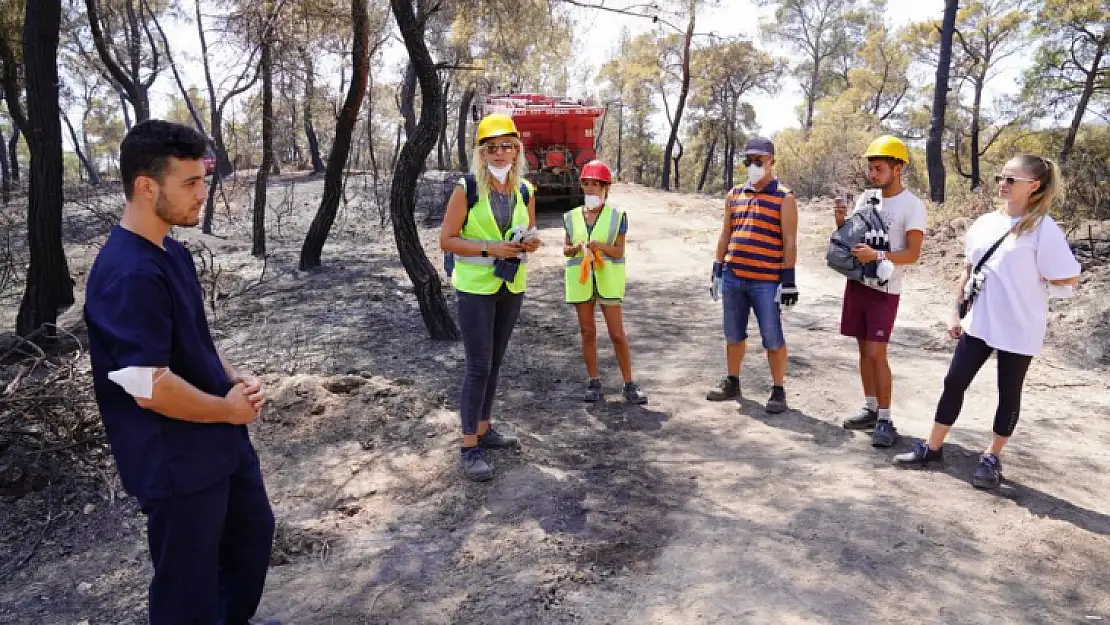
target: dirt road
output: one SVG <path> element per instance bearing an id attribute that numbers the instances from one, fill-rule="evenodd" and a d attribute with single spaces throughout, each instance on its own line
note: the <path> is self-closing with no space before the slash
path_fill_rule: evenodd
<path id="1" fill-rule="evenodd" d="M 223 349 L 267 374 L 275 395 L 267 416 L 253 431 L 282 531 L 261 612 L 294 624 L 451 624 L 934 623 L 1081 623 L 1110 618 L 1110 499 L 1101 483 L 1110 466 L 1110 399 L 1104 371 L 1075 370 L 1049 355 L 1032 365 L 1019 428 L 1004 464 L 1005 485 L 998 494 L 977 491 L 968 484 L 979 449 L 988 442 L 994 406 L 994 373 L 988 367 L 974 385 L 939 471 L 904 471 L 890 465 L 894 450 L 874 450 L 866 436 L 839 427 L 861 404 L 854 343 L 837 333 L 842 280 L 822 263 L 830 207 L 811 206 L 802 211 L 801 303 L 785 317 L 791 356 L 787 391 L 792 411 L 773 417 L 761 411 L 771 384 L 755 327 L 742 379 L 747 399 L 739 404 L 707 404 L 703 394 L 724 373 L 719 305 L 708 297 L 708 271 L 719 222 L 719 201 L 667 195 L 619 184 L 612 196 L 630 214 L 626 318 L 638 379 L 652 400 L 640 409 L 619 404 L 619 375 L 606 339 L 600 341 L 608 403 L 589 408 L 580 401 L 584 375 L 573 314 L 562 302 L 559 216 L 542 216 L 546 247 L 533 258 L 530 293 L 503 372 L 498 419 L 524 439 L 522 452 L 493 454 L 496 480 L 472 485 L 458 475 L 456 398 L 463 365 L 461 345 L 427 342 L 400 266 L 389 257 L 390 232 L 341 230 L 325 253 L 328 271 L 312 275 L 293 273 L 298 238 L 274 247 L 273 281 L 252 297 L 230 302 L 216 321 Z M 140 623 L 147 567 L 141 518 L 131 506 L 116 504 L 95 523 L 97 541 L 84 540 L 62 561 L 39 560 L 0 592 L 0 623 Z M 891 351 L 895 380 L 894 418 L 903 436 L 922 436 L 929 428 L 952 346 L 942 335 L 948 277 L 917 270 L 908 279 Z M 244 255 L 246 245 L 231 241 L 220 249 Z M 427 230 L 427 246 L 434 259 L 434 230 Z"/>

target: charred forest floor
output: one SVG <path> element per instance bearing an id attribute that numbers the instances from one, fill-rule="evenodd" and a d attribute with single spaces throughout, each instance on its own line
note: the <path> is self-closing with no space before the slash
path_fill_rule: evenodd
<path id="1" fill-rule="evenodd" d="M 495 420 L 524 440 L 520 452 L 492 454 L 497 478 L 484 485 L 468 483 L 458 472 L 457 398 L 464 363 L 461 344 L 429 341 L 394 245 L 392 229 L 366 195 L 353 192 L 341 211 L 318 272 L 297 272 L 297 253 L 322 191 L 320 179 L 285 176 L 271 184 L 267 261 L 250 257 L 249 182 L 232 183 L 216 214 L 216 236 L 177 232 L 194 249 L 217 341 L 231 359 L 265 378 L 272 398 L 264 417 L 251 426 L 280 528 L 260 613 L 289 624 L 822 623 L 1079 623 L 1110 619 L 1110 497 L 1098 479 L 1110 469 L 1109 315 L 1105 302 L 1107 266 L 1090 262 L 1081 298 L 1054 306 L 1051 347 L 1029 373 L 1021 423 L 1005 458 L 1005 483 L 997 493 L 977 491 L 969 483 L 979 450 L 988 442 L 995 402 L 995 372 L 989 364 L 975 382 L 938 470 L 908 471 L 891 466 L 891 457 L 927 433 L 953 346 L 942 334 L 960 252 L 959 225 L 941 224 L 930 233 L 923 263 L 910 272 L 890 352 L 895 381 L 894 418 L 903 437 L 893 450 L 873 450 L 867 437 L 839 426 L 861 403 L 854 342 L 837 334 L 843 281 L 822 262 L 832 205 L 818 200 L 802 206 L 799 305 L 784 317 L 790 356 L 787 413 L 773 417 L 761 409 L 771 387 L 754 320 L 742 380 L 745 398 L 738 403 L 708 404 L 703 396 L 724 371 L 719 307 L 708 296 L 708 267 L 719 226 L 721 200 L 617 185 L 611 199 L 629 212 L 627 325 L 638 379 L 651 399 L 636 408 L 619 402 L 620 377 L 604 330 L 598 332 L 607 401 L 591 407 L 580 401 L 585 377 L 574 314 L 563 302 L 559 214 L 539 215 L 545 246 L 533 257 L 529 294 L 504 367 Z M 88 385 L 87 356 L 59 355 L 31 370 L 25 362 L 4 365 L 2 382 L 21 399 L 3 405 L 25 411 L 0 421 L 0 624 L 143 624 L 148 564 L 143 516 L 121 489 L 99 431 Z M 109 197 L 67 205 L 67 253 L 80 296 L 85 273 L 120 204 Z M 76 344 L 84 344 L 79 299 L 59 322 Z M 417 215 L 432 264 L 440 266 L 434 220 Z M 32 391 L 36 380 L 66 397 L 43 408 Z M 72 415 L 68 429 L 34 421 L 33 415 Z M 11 328 L 19 298 L 8 293 L 0 321 Z"/>

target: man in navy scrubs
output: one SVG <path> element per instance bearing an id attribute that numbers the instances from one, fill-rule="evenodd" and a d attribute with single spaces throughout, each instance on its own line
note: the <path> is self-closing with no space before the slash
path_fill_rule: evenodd
<path id="1" fill-rule="evenodd" d="M 205 137 L 189 127 L 152 119 L 134 126 L 120 146 L 120 169 L 127 203 L 120 224 L 113 229 L 89 273 L 85 309 L 96 398 L 124 487 L 137 498 L 148 521 L 148 542 L 155 572 L 149 588 L 149 616 L 151 625 L 246 625 L 250 622 L 262 596 L 274 531 L 274 518 L 246 425 L 258 417 L 266 396 L 258 380 L 227 365 L 214 345 L 205 314 L 202 292 L 190 253 L 168 234 L 172 226 L 196 227 L 207 193 L 205 177 Z"/>

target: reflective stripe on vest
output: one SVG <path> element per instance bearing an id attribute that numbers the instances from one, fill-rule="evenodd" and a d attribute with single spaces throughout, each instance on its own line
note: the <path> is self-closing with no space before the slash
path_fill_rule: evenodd
<path id="1" fill-rule="evenodd" d="M 525 290 L 527 282 L 527 263 L 521 263 L 513 281 L 507 283 L 494 275 L 495 257 L 469 256 L 455 255 L 456 264 L 452 276 L 452 283 L 457 290 L 470 294 L 491 295 L 497 293 L 503 285 L 507 285 L 510 292 L 519 294 Z M 468 241 L 493 243 L 507 241 L 506 233 L 499 230 L 487 196 L 479 196 L 478 202 L 468 211 L 468 215 L 459 236 Z M 527 227 L 529 223 L 528 209 L 519 192 L 514 193 L 515 203 L 508 231 L 518 226 Z"/>
<path id="2" fill-rule="evenodd" d="M 565 294 L 567 303 L 580 303 L 590 301 L 594 296 L 596 279 L 597 294 L 606 299 L 623 299 L 625 292 L 625 259 L 611 257 L 603 255 L 604 261 L 601 267 L 595 267 L 589 272 L 585 285 L 579 282 L 581 266 L 584 261 L 584 255 L 580 254 L 566 260 L 565 277 Z M 590 240 L 607 245 L 614 245 L 619 235 L 619 228 L 624 216 L 621 211 L 607 204 L 602 209 L 591 233 L 586 224 L 583 207 L 578 207 L 564 214 L 564 226 L 572 244 L 580 244 Z"/>

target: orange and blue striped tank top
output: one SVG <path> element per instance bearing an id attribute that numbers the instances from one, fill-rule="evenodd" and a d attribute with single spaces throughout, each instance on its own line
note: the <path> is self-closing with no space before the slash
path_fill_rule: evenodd
<path id="1" fill-rule="evenodd" d="M 784 251 L 781 222 L 781 206 L 784 199 L 792 193 L 790 189 L 780 184 L 776 178 L 758 191 L 748 184 L 733 189 L 728 197 L 731 214 L 732 231 L 725 262 L 735 275 L 742 279 L 757 281 L 779 282 L 784 258 Z"/>

